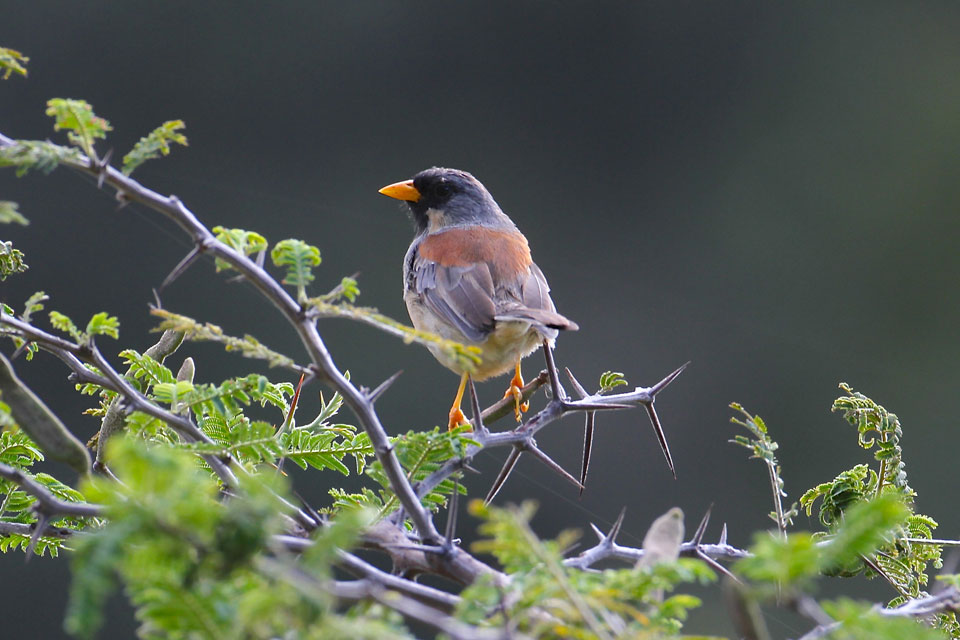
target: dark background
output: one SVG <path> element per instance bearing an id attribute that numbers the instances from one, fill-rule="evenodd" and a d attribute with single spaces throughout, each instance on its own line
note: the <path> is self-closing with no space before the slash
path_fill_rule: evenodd
<path id="1" fill-rule="evenodd" d="M 778 442 L 789 499 L 871 455 L 857 448 L 853 430 L 828 410 L 843 380 L 899 413 L 910 481 L 920 494 L 918 509 L 940 520 L 940 537 L 960 536 L 960 516 L 954 508 L 957 361 L 960 169 L 960 12 L 955 3 L 713 3 L 679 2 L 464 3 L 34 2 L 6 6 L 0 25 L 0 44 L 30 55 L 30 77 L 0 83 L 0 131 L 15 138 L 54 136 L 43 106 L 50 97 L 86 98 L 115 128 L 106 144 L 121 156 L 142 135 L 169 118 L 185 119 L 190 145 L 136 172 L 147 186 L 180 196 L 206 224 L 256 229 L 273 241 L 297 236 L 321 247 L 316 293 L 360 270 L 361 301 L 405 321 L 399 268 L 412 228 L 397 205 L 376 190 L 434 164 L 475 172 L 530 239 L 534 256 L 550 280 L 558 309 L 581 324 L 581 332 L 560 337 L 556 358 L 592 388 L 603 370 L 622 370 L 632 384 L 651 384 L 688 359 L 694 362 L 658 402 L 680 477 L 672 480 L 642 411 L 602 416 L 584 498 L 532 460 L 523 459 L 498 502 L 533 498 L 541 504 L 534 527 L 544 536 L 593 521 L 603 528 L 627 505 L 624 544 L 639 544 L 649 522 L 675 504 L 685 509 L 689 531 L 713 503 L 712 539 L 726 520 L 732 544 L 748 545 L 751 532 L 768 526 L 771 503 L 765 468 L 732 445 L 729 402 L 738 401 L 765 418 Z M 147 305 L 153 288 L 190 248 L 186 237 L 154 213 L 133 207 L 120 210 L 88 180 L 59 169 L 52 177 L 0 175 L 0 198 L 17 201 L 32 225 L 0 229 L 25 255 L 31 271 L 0 284 L 0 298 L 17 308 L 37 288 L 51 294 L 49 306 L 82 322 L 101 309 L 120 315 L 121 341 L 100 341 L 108 353 L 152 343 Z M 391 434 L 441 423 L 458 380 L 424 351 L 356 324 L 328 321 L 319 326 L 339 365 L 370 387 L 400 368 L 406 372 L 378 406 Z M 166 307 L 257 338 L 303 360 L 297 337 L 246 285 L 225 286 L 208 261 L 193 268 L 162 296 Z M 68 582 L 67 560 L 36 559 L 25 567 L 19 553 L 2 557 L 3 636 L 58 637 Z M 97 430 L 56 361 L 43 355 L 17 369 L 82 438 Z M 582 426 L 571 418 L 544 431 L 538 442 L 574 473 L 579 467 Z M 205 344 L 182 349 L 198 358 L 198 381 L 211 381 L 258 366 Z M 716 590 L 708 590 L 687 631 L 731 634 Z M 472 496 L 483 497 L 506 452 L 498 449 L 477 460 L 484 475 L 467 479 Z M 808 624 L 779 615 L 771 621 L 776 637 L 801 636 Z M 103 637 L 130 637 L 133 619 L 122 609 Z M 299 483 L 320 502 L 331 476 L 312 474 Z M 486 403 L 501 395 L 506 379 L 479 388 Z M 894 595 L 878 584 L 864 592 L 878 601 Z M 539 353 L 526 361 L 530 376 L 543 366 Z M 798 527 L 817 527 L 802 515 Z"/>

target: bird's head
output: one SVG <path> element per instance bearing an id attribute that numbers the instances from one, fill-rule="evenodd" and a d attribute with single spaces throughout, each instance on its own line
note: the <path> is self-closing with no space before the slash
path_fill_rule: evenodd
<path id="1" fill-rule="evenodd" d="M 448 227 L 479 225 L 496 228 L 513 229 L 514 225 L 502 211 L 485 187 L 470 173 L 454 169 L 434 167 L 420 172 L 411 179 L 384 186 L 379 192 L 390 197 L 405 201 L 409 208 L 418 234 L 440 231 Z"/>

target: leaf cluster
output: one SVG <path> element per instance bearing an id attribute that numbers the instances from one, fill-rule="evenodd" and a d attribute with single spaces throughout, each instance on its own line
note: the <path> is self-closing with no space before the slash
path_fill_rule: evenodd
<path id="1" fill-rule="evenodd" d="M 451 431 L 437 427 L 429 431 L 412 431 L 391 439 L 391 444 L 410 482 L 415 486 L 434 472 L 450 459 L 465 457 L 467 446 L 477 443 L 469 435 L 469 427 L 462 426 Z M 466 489 L 456 481 L 460 474 L 454 474 L 437 485 L 420 500 L 434 512 L 445 506 L 449 497 L 456 491 L 466 495 Z M 373 478 L 381 487 L 379 498 L 381 516 L 387 515 L 400 506 L 391 489 L 387 477 L 378 461 L 374 461 L 367 471 L 367 475 Z M 368 493 L 351 496 L 354 503 L 367 504 Z M 334 497 L 340 500 L 344 499 L 343 495 Z"/>
<path id="2" fill-rule="evenodd" d="M 21 214 L 18 210 L 18 205 L 16 202 L 0 200 L 0 223 L 8 224 L 11 223 L 19 224 L 26 227 L 29 223 L 26 217 Z"/>
<path id="3" fill-rule="evenodd" d="M 563 566 L 563 552 L 579 537 L 573 532 L 562 532 L 553 540 L 541 540 L 529 526 L 536 507 L 530 501 L 515 507 L 499 508 L 472 501 L 469 512 L 483 521 L 478 530 L 485 537 L 472 545 L 473 552 L 493 554 L 511 577 L 509 585 L 498 585 L 493 578 L 483 578 L 465 590 L 458 614 L 464 621 L 483 626 L 510 627 L 537 638 L 676 637 L 689 611 L 701 605 L 699 598 L 685 594 L 662 595 L 685 583 L 713 581 L 715 575 L 701 562 L 686 559 L 662 563 L 652 567 L 586 572 Z"/>
<path id="4" fill-rule="evenodd" d="M 875 468 L 863 462 L 839 473 L 832 481 L 817 485 L 804 493 L 799 503 L 809 516 L 818 505 L 818 520 L 826 529 L 815 533 L 797 532 L 781 537 L 758 533 L 750 557 L 735 565 L 739 574 L 753 581 L 758 598 L 783 597 L 784 592 L 797 597 L 811 592 L 819 576 L 882 576 L 897 592 L 887 606 L 894 607 L 912 598 L 925 597 L 929 569 L 942 567 L 942 545 L 924 542 L 933 538 L 936 521 L 914 511 L 915 491 L 908 485 L 900 439 L 903 431 L 898 418 L 870 398 L 841 383 L 844 394 L 832 404 L 857 431 L 858 442 L 864 449 L 874 448 Z M 914 638 L 941 637 L 960 638 L 960 627 L 953 613 L 939 613 L 935 618 L 938 633 L 934 634 L 911 621 L 875 614 L 871 605 L 849 601 L 823 602 L 824 609 L 834 612 L 841 631 L 829 637 Z M 738 436 L 732 441 L 753 451 L 753 457 L 763 458 L 779 480 L 780 468 L 774 455 L 777 447 L 762 420 L 733 405 L 747 420 L 732 419 L 752 432 L 753 438 Z M 913 634 L 900 635 L 908 628 Z M 781 490 L 783 481 L 774 486 Z"/>
<path id="5" fill-rule="evenodd" d="M 353 516 L 340 519 L 318 534 L 316 547 L 295 567 L 288 558 L 264 556 L 272 535 L 281 532 L 287 510 L 280 498 L 286 494 L 283 477 L 273 473 L 244 477 L 234 496 L 226 501 L 218 499 L 218 485 L 212 477 L 198 469 L 189 453 L 118 437 L 110 443 L 108 458 L 120 481 L 96 478 L 85 489 L 91 498 L 108 508 L 107 524 L 96 534 L 79 540 L 73 559 L 75 577 L 68 609 L 67 630 L 81 637 L 91 637 L 103 622 L 102 605 L 122 580 L 127 594 L 136 607 L 141 638 L 327 637 L 324 630 L 352 626 L 336 609 L 334 600 L 320 587 L 322 578 L 331 574 L 332 549 L 350 548 L 364 520 Z M 381 633 L 402 630 L 373 616 L 357 628 L 367 632 L 357 637 L 373 637 L 373 629 Z M 307 586 L 285 579 L 293 571 L 299 572 Z"/>
<path id="6" fill-rule="evenodd" d="M 139 140 L 131 151 L 126 154 L 122 161 L 122 172 L 126 175 L 130 175 L 135 169 L 148 160 L 168 155 L 171 149 L 170 144 L 179 144 L 187 147 L 187 137 L 178 131 L 186 126 L 181 120 L 167 121 Z"/>
<path id="7" fill-rule="evenodd" d="M 69 502 L 81 502 L 85 497 L 79 492 L 46 473 L 32 471 L 33 464 L 43 461 L 45 457 L 40 448 L 21 430 L 0 395 L 0 462 L 17 469 L 46 488 L 56 497 Z M 32 525 L 37 522 L 37 515 L 32 511 L 37 499 L 9 480 L 0 479 L 0 523 L 9 523 Z M 0 535 L 0 553 L 20 549 L 26 551 L 31 543 L 31 535 L 12 532 Z M 34 548 L 34 553 L 41 556 L 48 553 L 55 558 L 67 542 L 62 538 L 53 536 L 40 536 Z M 74 517 L 63 517 L 52 521 L 53 526 L 78 529 L 84 527 L 86 523 Z"/>
<path id="8" fill-rule="evenodd" d="M 28 265 L 23 261 L 24 255 L 22 252 L 14 248 L 12 242 L 6 241 L 0 241 L 0 281 L 4 281 L 8 276 L 28 270 Z"/>
<path id="9" fill-rule="evenodd" d="M 13 73 L 26 77 L 27 73 L 26 65 L 30 59 L 15 49 L 0 47 L 0 74 L 4 80 L 9 79 Z"/>

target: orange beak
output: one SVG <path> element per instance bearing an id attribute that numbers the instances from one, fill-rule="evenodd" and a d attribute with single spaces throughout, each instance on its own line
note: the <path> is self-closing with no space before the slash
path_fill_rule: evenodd
<path id="1" fill-rule="evenodd" d="M 416 202 L 420 199 L 421 193 L 414 187 L 412 179 L 387 185 L 379 190 L 380 193 L 389 197 L 405 201 Z"/>

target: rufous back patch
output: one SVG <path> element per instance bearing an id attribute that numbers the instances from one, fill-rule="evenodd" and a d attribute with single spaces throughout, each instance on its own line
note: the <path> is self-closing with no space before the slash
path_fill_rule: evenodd
<path id="1" fill-rule="evenodd" d="M 451 229 L 426 236 L 418 247 L 420 255 L 445 267 L 462 266 L 483 262 L 488 264 L 495 282 L 502 278 L 512 278 L 529 268 L 532 261 L 529 247 L 526 239 L 521 233 L 514 231 L 505 231 L 480 227 L 468 227 Z"/>

